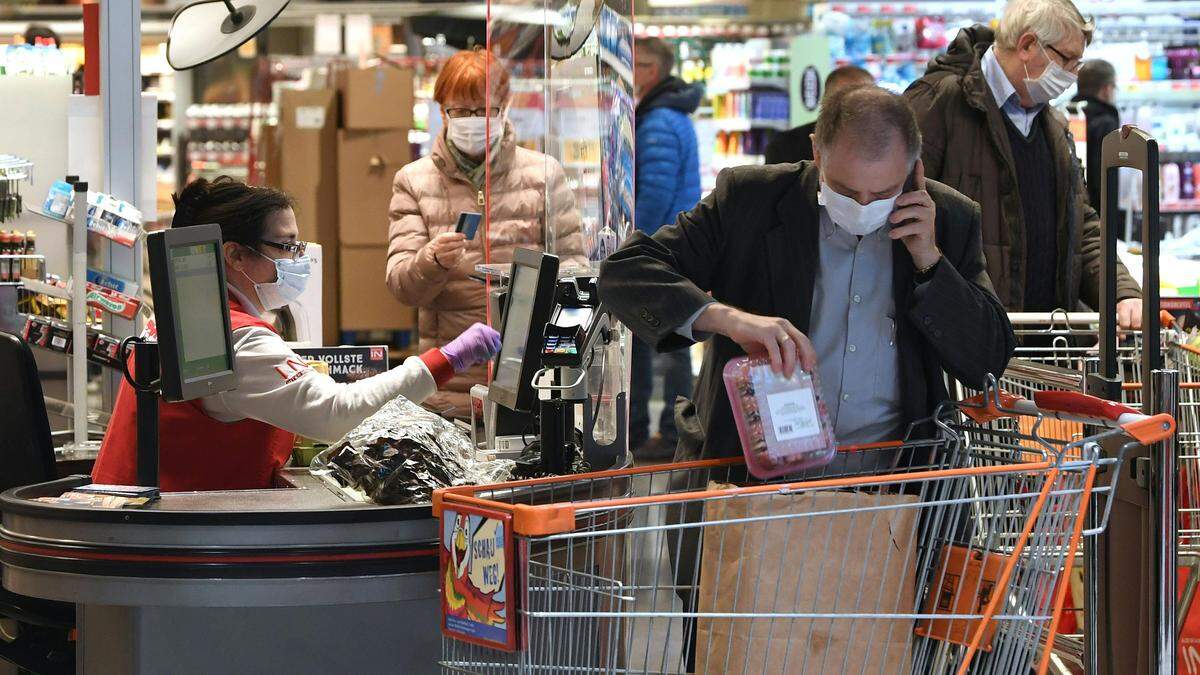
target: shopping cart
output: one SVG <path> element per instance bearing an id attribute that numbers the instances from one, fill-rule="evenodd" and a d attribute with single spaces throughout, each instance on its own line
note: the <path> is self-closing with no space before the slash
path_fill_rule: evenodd
<path id="1" fill-rule="evenodd" d="M 1180 373 L 1180 386 L 1177 417 L 1178 421 L 1178 432 L 1176 436 L 1179 466 L 1179 484 L 1177 496 L 1179 517 L 1178 524 L 1178 537 L 1180 553 L 1200 554 L 1200 348 L 1181 342 L 1168 343 L 1166 362 L 1167 367 Z"/>
<path id="2" fill-rule="evenodd" d="M 1151 417 L 1080 394 L 1044 391 L 1033 401 L 994 392 L 937 411 L 934 438 L 845 448 L 830 466 L 789 482 L 748 483 L 741 460 L 714 460 L 439 491 L 433 497 L 442 532 L 445 672 L 473 673 L 1011 673 L 1046 672 L 1066 592 L 1062 572 L 1072 567 L 1080 538 L 1099 531 L 1085 529 L 1083 515 L 1092 496 L 1114 490 L 1097 478 L 1107 468 L 1118 469 L 1126 450 L 1171 435 L 1175 422 L 1167 415 Z M 1041 427 L 1050 420 L 1087 423 L 1096 433 L 1064 442 L 1045 437 Z M 1099 450 L 1104 441 L 1118 441 L 1121 451 L 1105 457 Z M 998 420 L 1024 418 L 1029 425 L 1000 427 Z"/>

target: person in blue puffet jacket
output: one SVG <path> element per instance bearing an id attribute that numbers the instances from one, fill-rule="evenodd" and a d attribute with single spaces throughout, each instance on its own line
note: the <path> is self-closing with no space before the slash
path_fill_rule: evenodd
<path id="1" fill-rule="evenodd" d="M 664 225 L 674 222 L 679 213 L 693 208 L 700 199 L 701 183 L 696 133 L 690 115 L 696 111 L 704 94 L 702 87 L 690 85 L 670 75 L 675 60 L 672 48 L 658 38 L 637 40 L 635 49 L 636 127 L 636 186 L 635 227 L 650 236 Z M 639 340 L 634 340 L 631 392 L 630 443 L 638 459 L 664 459 L 673 455 L 677 440 L 674 418 L 674 402 L 678 396 L 688 397 L 692 392 L 692 369 L 688 350 L 656 355 L 652 347 Z M 653 391 L 656 360 L 663 369 L 663 408 L 657 437 L 650 438 L 649 402 Z"/>

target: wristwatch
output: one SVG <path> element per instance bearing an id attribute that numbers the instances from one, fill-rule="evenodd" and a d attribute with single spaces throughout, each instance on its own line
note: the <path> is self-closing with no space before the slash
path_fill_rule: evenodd
<path id="1" fill-rule="evenodd" d="M 943 258 L 939 248 L 938 250 L 939 256 L 932 264 L 917 269 L 914 274 L 914 279 L 916 283 L 923 283 L 931 279 Z"/>

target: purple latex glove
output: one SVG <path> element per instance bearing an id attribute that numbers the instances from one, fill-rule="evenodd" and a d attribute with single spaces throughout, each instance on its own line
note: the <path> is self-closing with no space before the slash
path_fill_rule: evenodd
<path id="1" fill-rule="evenodd" d="M 490 327 L 480 323 L 476 323 L 456 338 L 444 346 L 440 350 L 453 367 L 456 373 L 461 373 L 472 367 L 486 362 L 492 358 L 500 351 L 501 343 L 501 338 L 499 333 Z"/>

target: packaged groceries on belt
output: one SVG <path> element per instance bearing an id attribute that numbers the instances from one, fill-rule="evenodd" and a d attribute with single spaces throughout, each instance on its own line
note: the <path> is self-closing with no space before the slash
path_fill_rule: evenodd
<path id="1" fill-rule="evenodd" d="M 834 435 L 825 406 L 821 399 L 818 375 L 797 369 L 791 378 L 775 373 L 766 357 L 739 357 L 730 361 L 724 369 L 724 379 L 749 471 L 762 480 L 828 464 L 832 460 L 836 451 Z"/>
<path id="2" fill-rule="evenodd" d="M 468 436 L 454 424 L 400 396 L 385 405 L 339 441 L 316 456 L 309 467 L 312 473 L 357 492 L 376 504 L 429 504 L 434 489 L 459 485 L 501 482 L 510 479 L 515 463 L 510 460 L 476 461 Z"/>

